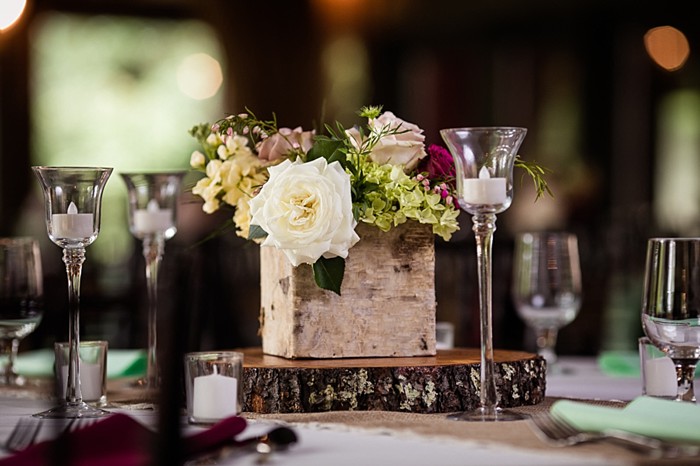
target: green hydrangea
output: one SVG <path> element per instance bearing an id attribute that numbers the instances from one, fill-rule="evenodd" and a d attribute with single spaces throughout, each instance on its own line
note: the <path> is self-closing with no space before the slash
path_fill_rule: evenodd
<path id="1" fill-rule="evenodd" d="M 375 226 L 385 232 L 409 220 L 414 220 L 424 224 L 430 224 L 434 233 L 447 241 L 459 227 L 457 220 L 459 212 L 452 204 L 448 204 L 442 196 L 413 177 L 405 174 L 401 166 L 375 163 L 365 157 L 356 157 L 355 162 L 358 166 L 351 173 L 351 182 L 356 188 L 354 207 L 358 220 Z"/>

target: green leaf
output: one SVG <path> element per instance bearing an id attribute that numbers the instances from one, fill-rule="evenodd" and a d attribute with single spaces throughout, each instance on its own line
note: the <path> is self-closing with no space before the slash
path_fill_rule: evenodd
<path id="1" fill-rule="evenodd" d="M 329 259 L 321 257 L 313 264 L 313 270 L 315 282 L 320 288 L 335 292 L 336 294 L 341 295 L 340 290 L 344 274 L 345 264 L 345 260 L 341 257 L 336 257 Z"/>
<path id="2" fill-rule="evenodd" d="M 333 161 L 338 160 L 342 164 L 346 157 L 343 151 L 344 145 L 344 141 L 326 138 L 317 138 L 314 144 L 307 154 L 307 162 L 322 157 L 326 159 L 329 163 Z"/>
<path id="3" fill-rule="evenodd" d="M 251 224 L 249 228 L 248 240 L 252 240 L 256 239 L 268 237 L 268 233 L 264 230 L 258 225 L 253 225 Z"/>

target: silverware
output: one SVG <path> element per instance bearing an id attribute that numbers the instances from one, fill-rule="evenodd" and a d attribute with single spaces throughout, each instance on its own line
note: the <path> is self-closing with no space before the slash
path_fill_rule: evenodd
<path id="1" fill-rule="evenodd" d="M 676 458 L 700 456 L 700 445 L 683 444 L 662 440 L 647 436 L 619 430 L 607 430 L 600 432 L 587 432 L 581 431 L 562 419 L 549 413 L 541 415 L 536 415 L 527 419 L 528 423 L 536 435 L 546 443 L 556 446 L 569 446 L 589 442 L 608 440 L 656 458 Z"/>
<path id="2" fill-rule="evenodd" d="M 280 426 L 274 428 L 262 435 L 231 442 L 221 446 L 217 450 L 198 457 L 185 463 L 186 466 L 212 465 L 216 464 L 238 449 L 252 446 L 257 455 L 256 464 L 265 464 L 273 452 L 286 450 L 293 444 L 297 442 L 298 438 L 294 430 L 285 426 Z"/>
<path id="3" fill-rule="evenodd" d="M 40 419 L 29 417 L 20 417 L 12 432 L 8 438 L 5 445 L 7 450 L 14 452 L 22 451 L 35 443 L 41 428 L 41 424 Z"/>

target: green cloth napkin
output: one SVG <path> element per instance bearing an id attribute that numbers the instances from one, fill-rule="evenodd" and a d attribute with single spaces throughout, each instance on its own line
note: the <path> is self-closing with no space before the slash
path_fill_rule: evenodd
<path id="1" fill-rule="evenodd" d="M 641 377 L 640 357 L 638 351 L 606 351 L 599 354 L 597 360 L 599 368 L 604 374 L 615 377 Z M 696 377 L 700 377 L 700 364 L 696 369 Z M 664 355 L 661 351 L 657 350 L 659 356 Z"/>
<path id="2" fill-rule="evenodd" d="M 580 430 L 596 432 L 607 430 L 620 430 L 665 440 L 678 441 L 688 443 L 700 443 L 700 405 L 684 402 L 642 396 L 635 399 L 623 409 L 599 406 L 566 400 L 560 400 L 554 403 L 551 410 L 552 414 L 562 418 Z"/>
<path id="3" fill-rule="evenodd" d="M 607 351 L 600 353 L 597 359 L 598 365 L 601 370 L 604 374 L 612 376 L 633 377 L 639 377 L 641 372 L 640 367 L 640 359 L 639 352 L 635 351 Z"/>
<path id="4" fill-rule="evenodd" d="M 145 375 L 147 366 L 146 351 L 141 349 L 129 350 L 109 349 L 107 357 L 107 378 L 135 377 Z M 17 358 L 15 365 L 15 370 L 21 375 L 34 377 L 53 376 L 54 372 L 54 351 L 50 349 L 39 349 L 20 353 Z"/>

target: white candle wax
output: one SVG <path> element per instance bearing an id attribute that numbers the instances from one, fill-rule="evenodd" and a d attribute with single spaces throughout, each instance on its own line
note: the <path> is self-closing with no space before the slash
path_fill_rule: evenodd
<path id="1" fill-rule="evenodd" d="M 52 233 L 55 238 L 68 238 L 72 239 L 91 237 L 94 231 L 93 224 L 93 214 L 79 214 L 77 208 L 72 201 L 67 210 L 67 214 L 52 214 Z"/>
<path id="2" fill-rule="evenodd" d="M 163 232 L 173 227 L 172 209 L 160 209 L 156 200 L 152 199 L 148 204 L 146 209 L 139 209 L 134 211 L 133 224 L 134 231 L 137 233 L 150 233 Z"/>
<path id="3" fill-rule="evenodd" d="M 479 173 L 479 178 L 463 178 L 463 200 L 467 203 L 474 204 L 493 205 L 506 203 L 507 199 L 506 178 L 491 178 L 486 167 L 482 167 Z"/>
<path id="4" fill-rule="evenodd" d="M 670 397 L 675 397 L 677 392 L 677 379 L 675 367 L 673 361 L 667 357 L 653 358 L 647 359 L 644 364 L 644 378 L 646 395 Z"/>
<path id="5" fill-rule="evenodd" d="M 192 416 L 197 419 L 211 420 L 220 419 L 237 414 L 237 379 L 232 377 L 223 376 L 218 374 L 211 374 L 211 375 L 195 377 L 193 383 L 193 403 Z"/>
<path id="6" fill-rule="evenodd" d="M 82 359 L 79 363 L 80 369 L 80 383 L 82 399 L 86 401 L 98 401 L 102 396 L 102 376 L 101 369 L 99 364 L 83 362 Z M 60 397 L 65 397 L 68 379 L 68 365 L 64 365 L 61 367 L 64 384 L 61 389 Z"/>

